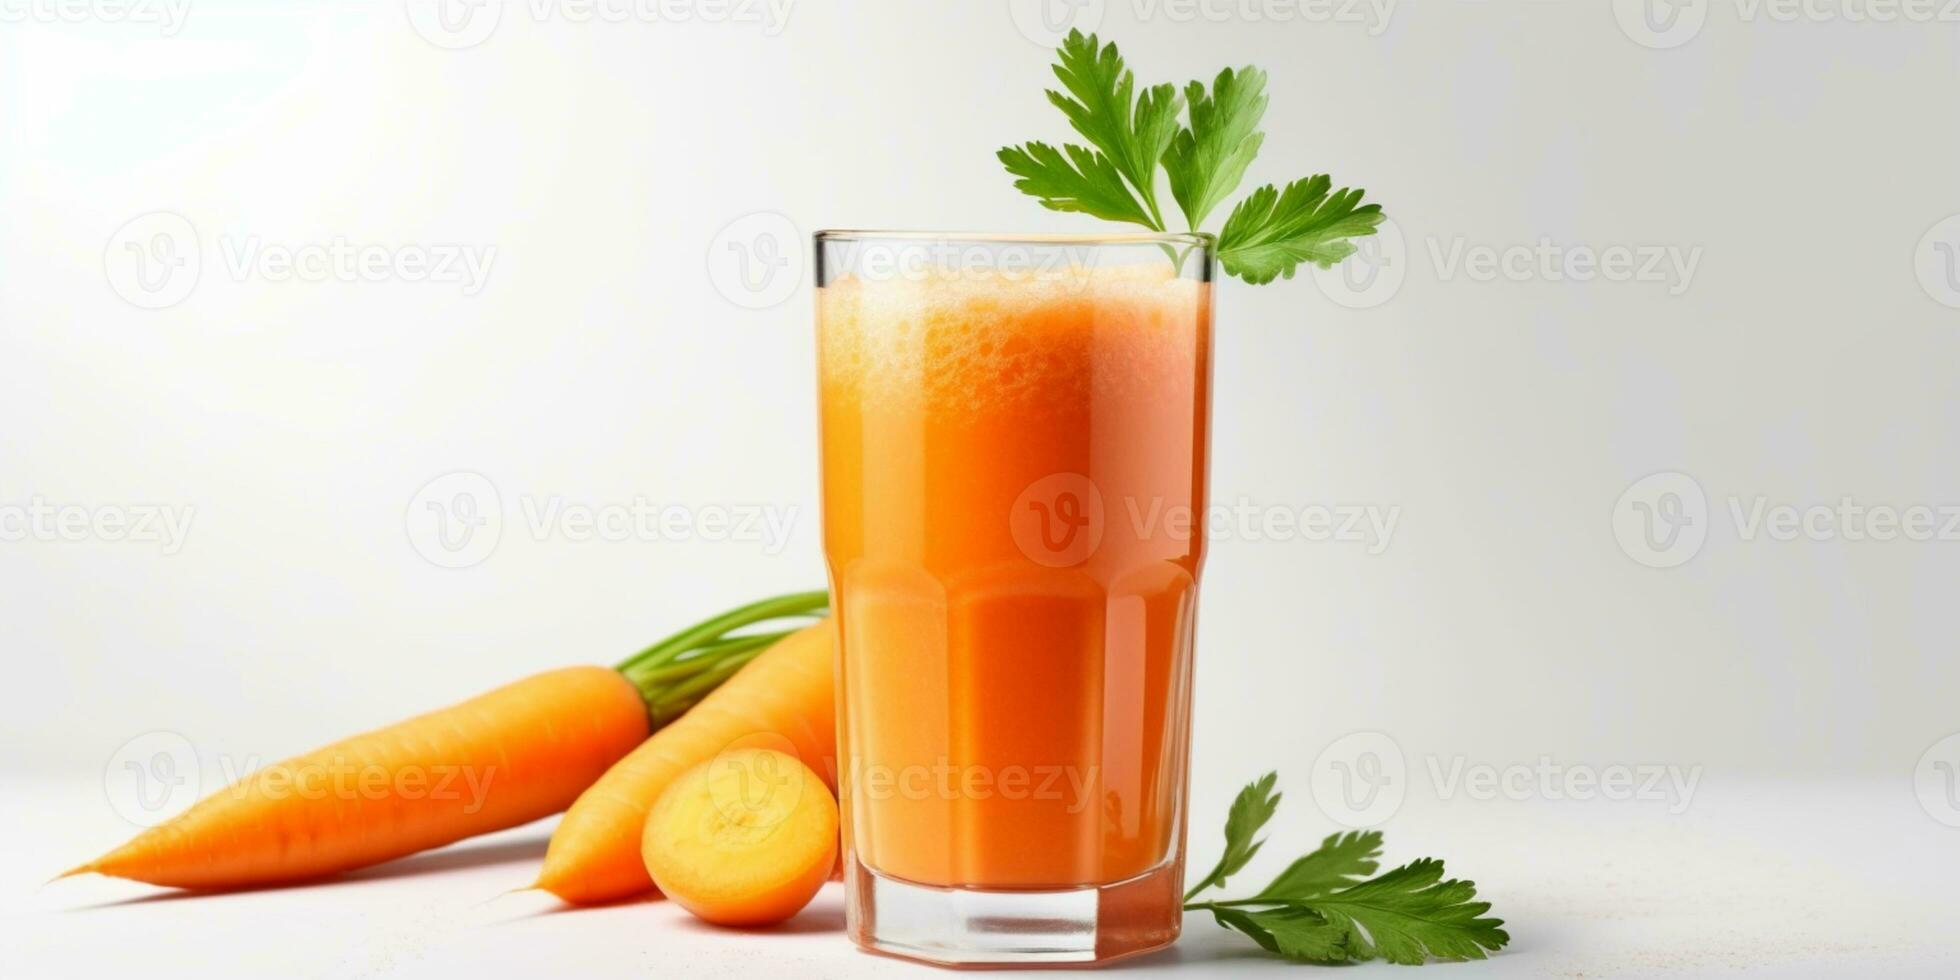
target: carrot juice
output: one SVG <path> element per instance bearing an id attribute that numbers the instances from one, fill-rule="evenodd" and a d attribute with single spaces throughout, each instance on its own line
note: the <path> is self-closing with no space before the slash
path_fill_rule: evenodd
<path id="1" fill-rule="evenodd" d="M 1195 592 L 1203 556 L 1211 343 L 1210 240 L 1192 235 L 1105 239 L 947 239 L 831 233 L 819 237 L 818 310 L 825 548 L 841 636 L 839 739 L 853 936 L 866 945 L 944 962 L 1094 961 L 1170 942 L 1178 926 Z"/>

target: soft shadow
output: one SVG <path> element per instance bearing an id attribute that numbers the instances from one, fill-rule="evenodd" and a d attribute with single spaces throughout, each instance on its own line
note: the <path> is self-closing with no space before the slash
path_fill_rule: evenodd
<path id="1" fill-rule="evenodd" d="M 828 883 L 810 905 L 785 922 L 769 926 L 749 928 L 714 925 L 690 916 L 680 916 L 673 927 L 724 934 L 735 933 L 762 935 L 789 934 L 838 933 L 846 929 L 845 913 L 840 890 Z M 667 898 L 656 891 L 611 902 L 594 904 L 575 904 L 556 900 L 548 907 L 511 917 L 505 921 L 512 922 L 550 917 L 563 914 L 665 902 Z"/>
<path id="2" fill-rule="evenodd" d="M 487 844 L 461 844 L 346 873 L 333 881 L 361 881 L 382 880 L 419 874 L 542 860 L 548 847 L 549 836 L 538 836 Z"/>
<path id="3" fill-rule="evenodd" d="M 575 904 L 558 899 L 548 893 L 539 892 L 550 898 L 552 904 L 547 907 L 528 913 L 512 916 L 505 921 L 514 922 L 571 913 L 632 906 L 642 904 L 664 901 L 665 897 L 657 892 L 633 896 L 602 903 Z"/>
<path id="4" fill-rule="evenodd" d="M 825 933 L 842 933 L 846 926 L 845 913 L 842 907 L 813 907 L 805 909 L 786 921 L 768 926 L 744 927 L 716 925 L 690 916 L 680 922 L 678 927 L 695 931 L 729 934 L 739 934 L 760 936 L 779 935 L 803 935 Z"/>
<path id="5" fill-rule="evenodd" d="M 61 911 L 82 912 L 187 900 L 214 900 L 233 895 L 284 891 L 303 888 L 327 888 L 424 874 L 541 860 L 550 841 L 547 835 L 490 843 L 462 843 L 434 851 L 413 855 L 375 866 L 315 879 L 223 890 L 168 890 L 111 901 L 75 906 Z"/>
<path id="6" fill-rule="evenodd" d="M 1116 960 L 1112 965 L 1124 970 L 1150 971 L 1155 970 L 1186 970 L 1195 964 L 1218 964 L 1222 966 L 1244 961 L 1256 961 L 1284 964 L 1288 962 L 1264 950 L 1247 939 L 1245 948 L 1219 946 L 1186 942 L 1175 943 L 1169 947 L 1133 957 Z M 1330 968 L 1346 968 L 1356 965 L 1349 962 L 1303 964 L 1297 965 Z"/>

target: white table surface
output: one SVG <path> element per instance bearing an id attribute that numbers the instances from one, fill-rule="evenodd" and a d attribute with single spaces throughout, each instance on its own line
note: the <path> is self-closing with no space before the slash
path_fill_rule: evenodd
<path id="1" fill-rule="evenodd" d="M 1908 780 L 1722 780 L 1711 774 L 1682 815 L 1660 803 L 1409 801 L 1385 827 L 1391 864 L 1430 853 L 1447 858 L 1452 875 L 1474 878 L 1513 934 L 1512 946 L 1489 962 L 1425 966 L 1436 978 L 1719 976 L 1796 977 L 1960 977 L 1960 830 L 1941 826 L 1920 809 Z M 704 926 L 665 901 L 566 911 L 539 894 L 501 894 L 529 880 L 550 825 L 521 828 L 322 885 L 197 898 L 103 878 L 41 883 L 129 832 L 103 803 L 99 781 L 0 777 L 0 962 L 7 977 L 340 976 L 431 977 L 824 977 L 929 976 L 924 967 L 856 952 L 842 934 L 842 888 L 831 884 L 809 909 L 780 929 L 742 934 Z M 1296 976 L 1313 969 L 1269 960 L 1244 940 L 1194 915 L 1177 947 L 1105 972 Z M 1268 850 L 1240 884 L 1250 885 L 1331 830 L 1308 803 L 1282 808 Z M 1215 855 L 1215 829 L 1200 816 L 1192 848 L 1199 863 Z M 1372 964 L 1338 973 L 1349 980 L 1378 975 L 1411 976 L 1402 968 Z"/>

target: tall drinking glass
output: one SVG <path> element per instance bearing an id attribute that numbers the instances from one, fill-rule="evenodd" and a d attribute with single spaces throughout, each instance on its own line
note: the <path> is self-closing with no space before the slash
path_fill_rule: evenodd
<path id="1" fill-rule="evenodd" d="M 1017 237 L 826 231 L 816 236 L 825 550 L 841 641 L 839 724 L 849 933 L 863 947 L 946 964 L 1089 963 L 1163 946 L 1180 931 L 1194 610 L 1207 486 L 1213 247 L 1209 236 Z"/>

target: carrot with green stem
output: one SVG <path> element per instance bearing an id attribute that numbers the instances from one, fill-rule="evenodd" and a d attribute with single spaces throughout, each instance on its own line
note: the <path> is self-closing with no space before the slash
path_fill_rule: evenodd
<path id="1" fill-rule="evenodd" d="M 812 592 L 777 597 L 732 610 L 651 646 L 614 668 L 583 666 L 546 671 L 451 706 L 344 740 L 258 770 L 107 854 L 62 875 L 96 873 L 186 889 L 228 889 L 307 880 L 370 865 L 560 812 L 617 761 L 790 631 L 767 628 L 825 614 L 826 593 Z"/>
<path id="2" fill-rule="evenodd" d="M 736 671 L 683 716 L 654 735 L 611 768 L 572 805 L 554 833 L 542 869 L 534 885 L 574 904 L 598 904 L 646 894 L 656 888 L 641 851 L 650 811 L 667 788 L 689 770 L 725 754 L 747 749 L 772 749 L 794 757 L 815 772 L 835 793 L 835 707 L 836 631 L 832 619 L 792 632 Z M 731 668 L 720 664 L 702 668 L 695 678 L 707 678 Z"/>

